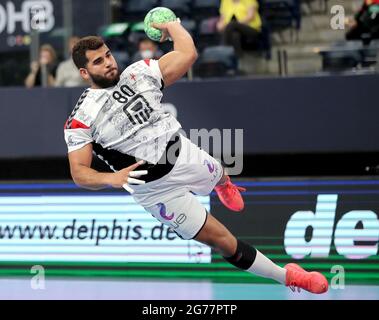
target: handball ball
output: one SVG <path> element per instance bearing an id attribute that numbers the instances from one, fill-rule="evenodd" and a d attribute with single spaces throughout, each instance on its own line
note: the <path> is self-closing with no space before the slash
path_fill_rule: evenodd
<path id="1" fill-rule="evenodd" d="M 156 7 L 148 12 L 144 20 L 144 29 L 146 34 L 151 40 L 159 42 L 162 36 L 162 34 L 161 30 L 152 27 L 151 24 L 154 23 L 164 23 L 177 20 L 175 13 L 171 10 L 167 8 L 163 7 Z"/>

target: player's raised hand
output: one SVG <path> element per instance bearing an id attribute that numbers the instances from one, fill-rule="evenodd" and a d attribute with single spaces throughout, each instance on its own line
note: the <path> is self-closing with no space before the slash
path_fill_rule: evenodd
<path id="1" fill-rule="evenodd" d="M 168 23 L 152 23 L 151 27 L 161 30 L 162 34 L 162 36 L 160 40 L 160 43 L 162 43 L 166 41 L 169 37 L 168 27 L 169 27 Z"/>
<path id="2" fill-rule="evenodd" d="M 151 26 L 162 31 L 162 36 L 160 40 L 161 43 L 165 42 L 166 40 L 170 38 L 170 31 L 169 31 L 172 26 L 179 25 L 181 23 L 179 18 L 178 17 L 176 21 L 171 21 L 163 23 L 152 23 Z"/>
<path id="3" fill-rule="evenodd" d="M 140 161 L 132 165 L 113 174 L 111 183 L 112 187 L 117 188 L 123 188 L 132 194 L 135 191 L 129 186 L 132 185 L 138 185 L 145 184 L 144 180 L 137 179 L 144 175 L 145 175 L 149 172 L 147 170 L 135 171 L 139 166 L 145 163 L 143 160 Z"/>

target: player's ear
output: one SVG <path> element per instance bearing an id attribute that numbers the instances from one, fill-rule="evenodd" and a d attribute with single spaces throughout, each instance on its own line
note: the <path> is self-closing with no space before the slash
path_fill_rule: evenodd
<path id="1" fill-rule="evenodd" d="M 90 76 L 87 70 L 88 69 L 82 68 L 80 68 L 79 71 L 82 78 L 87 81 L 90 80 Z"/>

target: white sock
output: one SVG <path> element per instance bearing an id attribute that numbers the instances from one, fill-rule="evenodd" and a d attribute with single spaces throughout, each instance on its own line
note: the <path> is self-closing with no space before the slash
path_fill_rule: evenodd
<path id="1" fill-rule="evenodd" d="M 255 260 L 252 266 L 247 270 L 246 271 L 259 276 L 272 279 L 284 284 L 286 283 L 286 274 L 287 270 L 277 265 L 257 250 L 257 252 Z"/>

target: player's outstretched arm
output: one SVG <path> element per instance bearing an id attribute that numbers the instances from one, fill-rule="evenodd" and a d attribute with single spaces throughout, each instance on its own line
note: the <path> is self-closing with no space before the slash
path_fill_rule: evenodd
<path id="1" fill-rule="evenodd" d="M 174 43 L 174 50 L 168 53 L 159 59 L 159 65 L 165 86 L 166 88 L 185 75 L 197 59 L 198 55 L 195 45 L 191 36 L 183 26 L 178 21 L 169 22 L 160 24 L 153 24 L 152 26 L 161 30 L 163 34 L 161 41 L 165 41 L 165 38 L 170 36 Z"/>
<path id="2" fill-rule="evenodd" d="M 143 164 L 143 160 L 131 166 L 115 173 L 101 173 L 91 168 L 92 158 L 92 145 L 89 144 L 84 147 L 69 154 L 70 171 L 75 184 L 83 188 L 91 190 L 99 190 L 111 186 L 115 188 L 125 188 L 125 185 L 132 184 L 142 184 L 145 182 L 134 178 L 147 174 L 147 171 L 134 171 L 139 165 Z M 133 191 L 129 187 L 129 190 Z"/>

